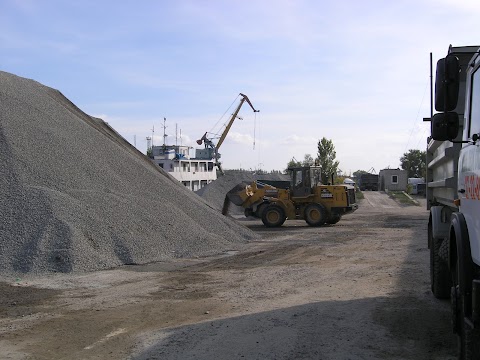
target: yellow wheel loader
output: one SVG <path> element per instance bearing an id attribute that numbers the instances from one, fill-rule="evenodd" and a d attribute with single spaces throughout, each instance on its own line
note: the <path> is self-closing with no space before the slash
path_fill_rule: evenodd
<path id="1" fill-rule="evenodd" d="M 353 212 L 359 207 L 356 203 L 354 187 L 349 185 L 320 185 L 320 167 L 310 166 L 287 169 L 291 172 L 291 181 L 281 182 L 277 181 L 271 182 L 264 180 L 260 180 L 250 183 L 242 183 L 237 185 L 226 194 L 222 214 L 227 215 L 230 202 L 245 209 L 245 216 L 253 216 L 261 219 L 266 227 L 281 227 L 286 220 L 303 219 L 311 226 L 318 226 L 337 223 L 343 215 Z"/>

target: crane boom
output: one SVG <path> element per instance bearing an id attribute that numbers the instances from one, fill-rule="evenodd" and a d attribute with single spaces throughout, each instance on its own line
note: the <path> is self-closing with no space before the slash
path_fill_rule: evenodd
<path id="1" fill-rule="evenodd" d="M 247 102 L 255 113 L 260 111 L 256 110 L 249 99 L 245 94 L 240 93 L 241 98 L 240 102 L 235 111 L 230 119 L 216 146 L 213 141 L 207 138 L 207 133 L 205 133 L 201 139 L 197 140 L 197 144 L 201 145 L 203 143 L 205 144 L 205 148 L 211 149 L 214 153 L 213 157 L 215 158 L 215 164 L 223 175 L 223 171 L 219 162 L 220 156 L 218 150 L 222 144 L 226 137 L 229 131 L 243 104 Z"/>
<path id="2" fill-rule="evenodd" d="M 241 93 L 239 94 L 242 98 L 238 106 L 237 107 L 225 129 L 220 138 L 216 146 L 217 151 L 218 150 L 222 144 L 233 123 L 245 101 L 250 105 L 254 112 L 259 112 L 259 110 L 256 110 L 252 104 L 247 96 Z"/>

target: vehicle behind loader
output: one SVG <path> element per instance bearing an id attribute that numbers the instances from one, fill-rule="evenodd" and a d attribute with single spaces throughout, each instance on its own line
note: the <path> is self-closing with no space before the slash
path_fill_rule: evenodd
<path id="1" fill-rule="evenodd" d="M 230 190 L 226 195 L 222 212 L 226 216 L 230 203 L 243 207 L 245 216 L 253 216 L 261 219 L 266 227 L 280 227 L 286 220 L 303 219 L 311 226 L 320 226 L 326 223 L 331 224 L 337 223 L 343 215 L 354 211 L 359 207 L 356 203 L 354 187 L 349 185 L 320 185 L 320 167 L 304 167 L 290 168 L 291 176 L 291 182 L 276 182 L 275 186 L 267 181 L 258 180 L 251 183 L 240 183 Z"/>

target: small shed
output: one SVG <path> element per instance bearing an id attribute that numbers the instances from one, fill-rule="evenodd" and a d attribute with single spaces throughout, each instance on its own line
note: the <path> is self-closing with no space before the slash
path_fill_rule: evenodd
<path id="1" fill-rule="evenodd" d="M 385 190 L 396 191 L 405 191 L 407 187 L 408 181 L 408 175 L 407 170 L 395 169 L 384 169 L 379 171 L 379 178 L 380 190 L 385 191 Z"/>

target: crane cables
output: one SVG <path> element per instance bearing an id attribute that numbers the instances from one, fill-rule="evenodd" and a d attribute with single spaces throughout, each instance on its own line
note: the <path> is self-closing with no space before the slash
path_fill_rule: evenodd
<path id="1" fill-rule="evenodd" d="M 253 150 L 255 150 L 255 146 L 256 134 L 256 122 L 257 112 L 254 112 L 254 123 L 253 140 Z"/>
<path id="2" fill-rule="evenodd" d="M 222 115 L 213 126 L 209 133 L 216 134 L 214 135 L 219 136 L 219 134 L 213 132 L 215 128 L 216 128 L 218 124 L 229 110 L 230 110 L 235 102 L 236 102 L 240 95 L 237 95 L 237 96 L 234 100 Z"/>

